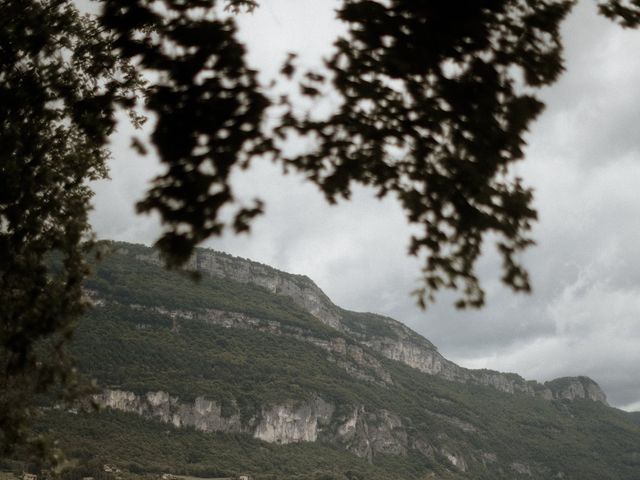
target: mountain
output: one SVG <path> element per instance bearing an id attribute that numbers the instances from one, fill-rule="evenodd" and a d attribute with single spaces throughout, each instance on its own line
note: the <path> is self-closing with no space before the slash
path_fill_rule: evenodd
<path id="1" fill-rule="evenodd" d="M 103 408 L 98 414 L 87 408 L 48 408 L 37 428 L 55 433 L 72 459 L 92 465 L 91 476 L 156 475 L 163 473 L 234 478 L 245 473 L 256 479 L 551 479 L 640 479 L 640 424 L 635 416 L 608 406 L 604 392 L 588 377 L 567 377 L 542 384 L 511 373 L 465 369 L 444 358 L 432 343 L 392 318 L 369 313 L 350 312 L 335 305 L 308 277 L 285 273 L 264 265 L 210 250 L 197 250 L 188 267 L 202 275 L 195 284 L 184 273 L 164 271 L 154 250 L 139 245 L 112 243 L 113 253 L 95 267 L 95 274 L 86 284 L 87 295 L 94 307 L 78 327 L 73 346 L 80 368 L 104 389 L 94 398 Z"/>
<path id="2" fill-rule="evenodd" d="M 198 250 L 186 267 L 191 270 L 241 283 L 261 286 L 271 293 L 287 297 L 322 323 L 357 340 L 360 345 L 368 347 L 390 359 L 398 361 L 426 373 L 436 375 L 449 380 L 492 386 L 508 393 L 520 392 L 549 399 L 556 398 L 588 398 L 606 403 L 606 396 L 595 382 L 585 377 L 558 379 L 543 385 L 530 381 L 525 381 L 521 376 L 488 370 L 471 370 L 463 368 L 444 358 L 433 344 L 398 321 L 375 314 L 350 312 L 339 308 L 306 276 L 288 274 L 264 265 L 210 250 Z M 157 253 L 135 253 L 136 259 L 162 266 Z"/>

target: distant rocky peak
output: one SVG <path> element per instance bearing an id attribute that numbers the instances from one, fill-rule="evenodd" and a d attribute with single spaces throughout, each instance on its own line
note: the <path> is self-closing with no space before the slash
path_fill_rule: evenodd
<path id="1" fill-rule="evenodd" d="M 562 377 L 549 381 L 544 384 L 552 393 L 554 399 L 565 399 L 569 400 L 584 399 L 601 402 L 607 404 L 606 396 L 604 392 L 594 380 L 584 376 L 576 377 Z"/>

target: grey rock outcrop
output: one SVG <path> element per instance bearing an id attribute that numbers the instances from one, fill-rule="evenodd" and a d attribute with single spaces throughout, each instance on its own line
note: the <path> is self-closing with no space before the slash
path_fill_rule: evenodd
<path id="1" fill-rule="evenodd" d="M 343 419 L 336 431 L 333 440 L 361 458 L 365 458 L 371 461 L 376 454 L 406 455 L 409 450 L 415 450 L 426 456 L 431 456 L 433 450 L 427 442 L 419 438 L 410 438 L 401 418 L 397 415 L 386 410 L 381 410 L 374 412 L 367 412 L 363 405 L 354 408 L 352 413 Z"/>
<path id="2" fill-rule="evenodd" d="M 166 423 L 170 423 L 177 427 L 192 427 L 203 432 L 224 432 L 231 433 L 248 432 L 249 428 L 243 427 L 239 415 L 233 414 L 228 416 L 222 415 L 222 407 L 214 401 L 201 397 L 196 398 L 193 403 L 181 403 L 178 397 L 172 396 L 167 392 L 162 391 L 148 392 L 142 396 L 129 391 L 115 390 L 106 390 L 99 394 L 94 396 L 94 400 L 102 407 L 128 412 L 135 413 L 148 418 L 154 418 Z"/>
<path id="3" fill-rule="evenodd" d="M 578 377 L 564 377 L 545 382 L 545 386 L 552 392 L 553 398 L 568 400 L 585 399 L 595 401 L 607 404 L 606 395 L 595 381 L 587 377 L 580 376 Z"/>
<path id="4" fill-rule="evenodd" d="M 262 412 L 261 418 L 253 433 L 254 437 L 267 442 L 283 444 L 305 442 L 315 442 L 322 430 L 329 427 L 335 408 L 332 404 L 326 402 L 319 397 L 312 401 L 303 403 L 289 402 L 274 406 Z"/>
<path id="5" fill-rule="evenodd" d="M 238 412 L 224 415 L 221 405 L 212 400 L 200 396 L 192 402 L 185 402 L 165 391 L 156 391 L 143 394 L 120 390 L 106 390 L 94 396 L 96 403 L 102 407 L 136 414 L 170 424 L 177 428 L 191 427 L 204 432 L 245 433 L 268 443 L 286 444 L 327 440 L 332 441 L 358 456 L 371 461 L 376 453 L 406 455 L 410 449 L 428 456 L 433 455 L 433 448 L 422 438 L 410 438 L 401 417 L 386 410 L 367 412 L 362 405 L 353 407 L 352 413 L 342 417 L 336 414 L 336 406 L 318 397 L 305 401 L 286 401 L 279 404 L 263 407 L 262 411 L 243 422 Z"/>
<path id="6" fill-rule="evenodd" d="M 380 338 L 362 341 L 365 345 L 379 352 L 387 358 L 401 362 L 425 373 L 439 376 L 448 380 L 463 383 L 469 383 L 490 386 L 504 392 L 512 394 L 518 392 L 533 396 L 540 396 L 544 398 L 550 398 L 551 394 L 545 387 L 535 382 L 528 381 L 517 375 L 488 370 L 472 370 L 463 368 L 448 360 L 438 352 L 436 348 L 423 345 L 412 339 L 392 339 Z"/>
<path id="7" fill-rule="evenodd" d="M 457 453 L 453 453 L 443 448 L 442 454 L 447 458 L 451 465 L 455 467 L 459 470 L 464 472 L 468 469 L 465 459 L 461 454 Z"/>

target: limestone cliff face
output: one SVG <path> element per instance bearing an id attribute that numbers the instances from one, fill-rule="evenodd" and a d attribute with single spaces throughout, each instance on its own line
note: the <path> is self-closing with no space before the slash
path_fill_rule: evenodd
<path id="1" fill-rule="evenodd" d="M 446 360 L 436 349 L 428 349 L 423 346 L 407 340 L 403 340 L 382 338 L 374 338 L 363 341 L 364 344 L 382 354 L 387 358 L 401 362 L 426 373 L 434 375 L 453 376 L 449 373 L 455 364 Z"/>
<path id="2" fill-rule="evenodd" d="M 601 402 L 607 404 L 606 396 L 598 384 L 588 377 L 581 376 L 579 377 L 563 377 L 545 383 L 545 385 L 552 392 L 553 398 L 569 400 L 584 399 Z"/>
<path id="3" fill-rule="evenodd" d="M 397 455 L 406 455 L 409 450 L 415 450 L 426 456 L 432 456 L 434 450 L 424 441 L 410 437 L 400 417 L 386 410 L 380 410 L 376 412 L 367 412 L 362 405 L 354 408 L 352 413 L 343 419 L 334 436 L 333 440 L 358 456 L 372 460 L 373 456 L 378 453 Z M 416 446 L 423 446 L 422 450 Z"/>
<path id="4" fill-rule="evenodd" d="M 517 375 L 488 370 L 472 370 L 463 368 L 448 360 L 439 353 L 436 348 L 421 344 L 410 338 L 402 339 L 392 339 L 380 337 L 363 341 L 363 343 L 382 354 L 387 358 L 401 362 L 425 373 L 442 377 L 448 380 L 464 383 L 471 383 L 490 386 L 504 392 L 512 394 L 518 392 L 533 396 L 537 396 L 547 399 L 553 398 L 551 391 L 544 386 L 536 382 L 528 381 Z"/>
<path id="5" fill-rule="evenodd" d="M 172 396 L 167 392 L 162 391 L 148 392 L 143 395 L 138 395 L 132 392 L 119 390 L 106 390 L 94 397 L 97 403 L 102 407 L 138 414 L 148 418 L 154 418 L 166 423 L 170 423 L 177 427 L 192 427 L 203 432 L 248 432 L 247 428 L 243 427 L 238 414 L 227 416 L 222 415 L 222 407 L 214 401 L 199 397 L 192 403 L 181 403 L 177 397 Z"/>
<path id="6" fill-rule="evenodd" d="M 254 437 L 270 443 L 288 443 L 311 442 L 316 441 L 323 430 L 329 427 L 335 408 L 332 404 L 326 402 L 319 397 L 312 401 L 304 403 L 287 402 L 283 404 L 274 406 L 262 412 L 261 418 L 253 433 Z"/>
<path id="7" fill-rule="evenodd" d="M 394 360 L 431 375 L 436 375 L 451 381 L 490 386 L 506 393 L 522 393 L 547 399 L 577 399 L 584 398 L 606 403 L 606 397 L 598 385 L 590 379 L 578 380 L 569 384 L 548 382 L 543 385 L 534 381 L 528 381 L 518 375 L 488 370 L 472 370 L 461 367 L 443 357 L 434 345 L 398 321 L 380 316 L 378 321 L 383 323 L 393 335 L 385 336 L 354 330 L 345 320 L 342 312 L 311 279 L 305 276 L 288 274 L 268 266 L 215 251 L 198 249 L 190 261 L 187 268 L 243 283 L 252 283 L 263 287 L 272 293 L 288 297 L 323 323 L 358 340 L 361 345 Z M 303 339 L 334 353 L 338 353 L 337 364 L 359 378 L 391 384 L 393 380 L 380 364 L 362 348 L 341 340 L 329 342 L 310 338 L 300 331 L 293 334 Z M 219 321 L 223 318 L 228 325 L 238 327 L 244 321 L 255 328 L 265 328 L 264 321 L 257 319 L 239 318 L 231 319 L 230 315 L 211 313 L 208 321 Z M 162 264 L 157 254 L 137 255 L 137 259 L 157 264 Z M 276 321 L 265 327 L 276 333 L 284 333 Z"/>
<path id="8" fill-rule="evenodd" d="M 243 422 L 238 413 L 224 414 L 220 405 L 215 401 L 201 397 L 196 398 L 193 402 L 181 402 L 179 398 L 162 391 L 149 392 L 140 395 L 133 392 L 120 390 L 105 390 L 93 398 L 101 407 L 137 414 L 171 424 L 178 428 L 189 427 L 205 432 L 246 433 L 266 442 L 281 444 L 313 442 L 320 440 L 331 441 L 362 458 L 372 460 L 377 453 L 405 455 L 412 450 L 431 457 L 434 450 L 425 439 L 410 436 L 401 418 L 397 415 L 386 410 L 367 412 L 362 405 L 354 406 L 350 414 L 336 414 L 336 406 L 318 397 L 305 401 L 288 401 L 263 408 L 261 412 Z"/>

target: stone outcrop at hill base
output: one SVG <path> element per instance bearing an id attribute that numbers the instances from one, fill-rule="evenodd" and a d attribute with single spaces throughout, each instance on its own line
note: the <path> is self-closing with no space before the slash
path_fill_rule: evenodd
<path id="1" fill-rule="evenodd" d="M 101 407 L 132 413 L 171 424 L 177 428 L 190 427 L 203 432 L 244 433 L 269 443 L 284 444 L 305 442 L 326 441 L 340 445 L 357 456 L 371 461 L 376 454 L 405 455 L 412 450 L 426 456 L 433 456 L 434 448 L 412 428 L 407 429 L 399 416 L 386 410 L 368 411 L 361 405 L 340 408 L 347 414 L 337 414 L 337 406 L 319 397 L 303 402 L 286 401 L 278 404 L 265 406 L 252 417 L 243 421 L 237 411 L 223 413 L 223 407 L 216 401 L 200 397 L 191 402 L 185 402 L 165 391 L 154 391 L 139 395 L 130 391 L 108 389 L 94 396 L 95 402 Z"/>

